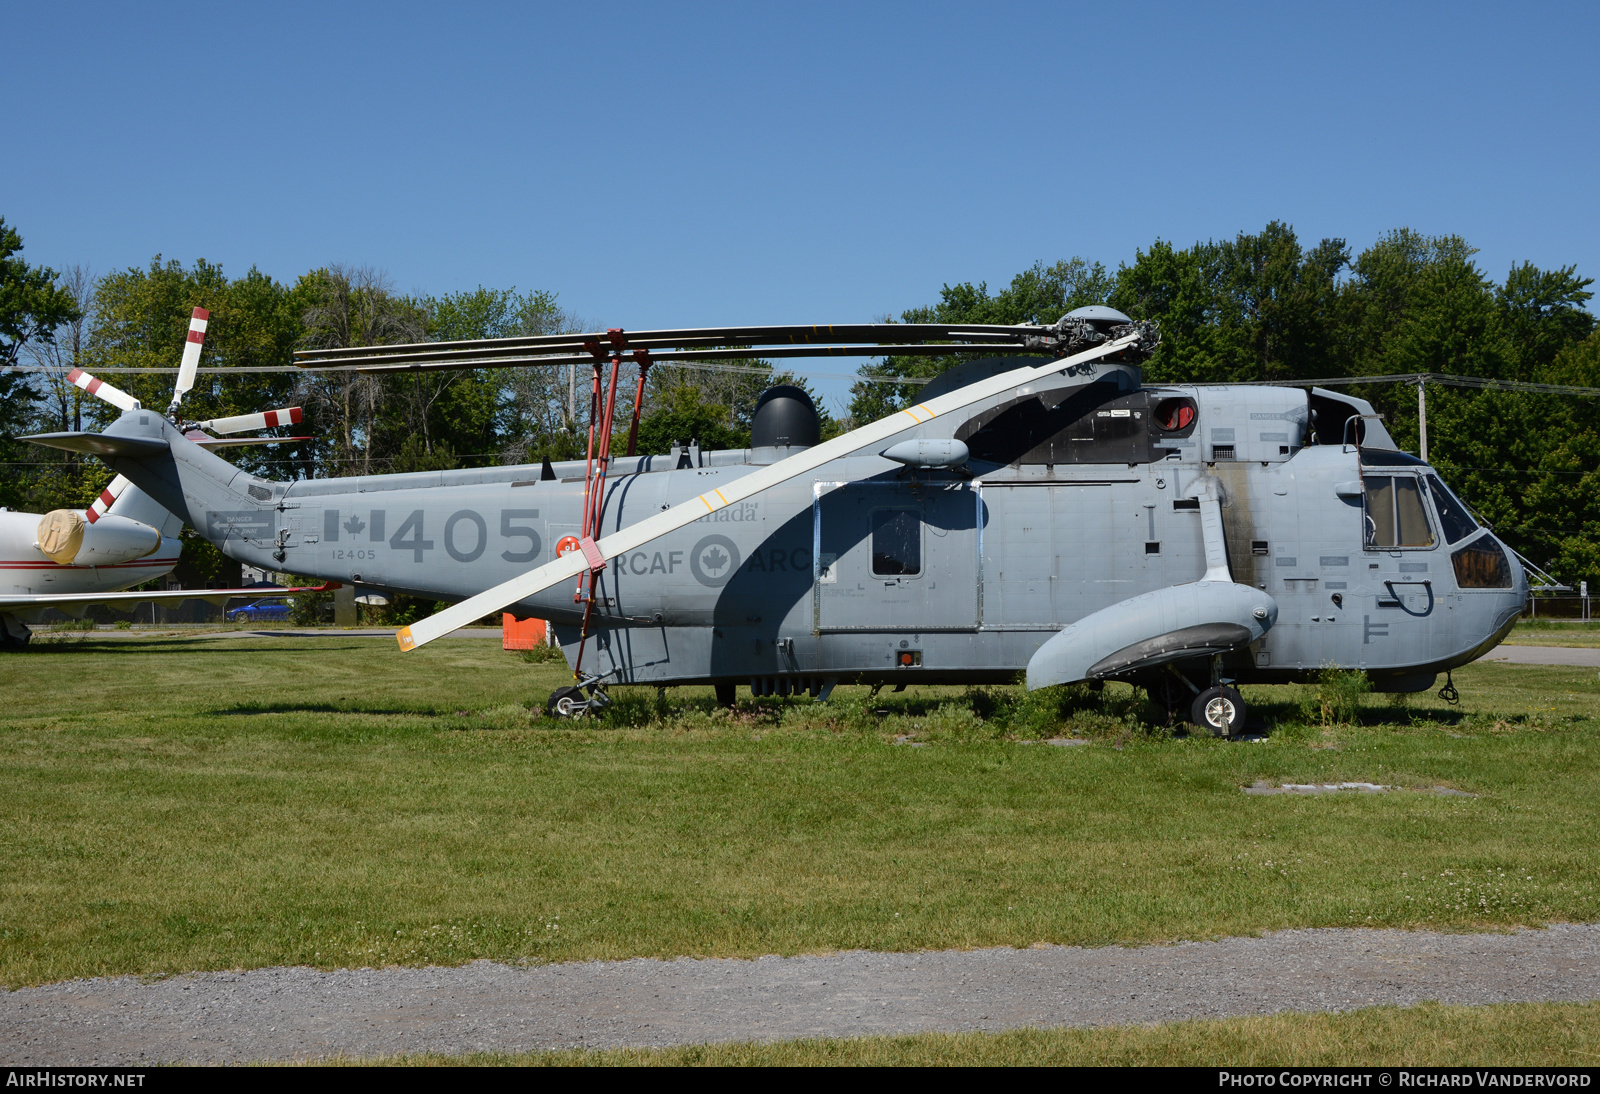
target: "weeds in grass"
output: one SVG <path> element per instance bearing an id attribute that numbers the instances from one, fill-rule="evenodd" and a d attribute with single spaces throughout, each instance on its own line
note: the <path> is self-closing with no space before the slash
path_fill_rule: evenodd
<path id="1" fill-rule="evenodd" d="M 1321 670 L 1315 677 L 1313 694 L 1306 700 L 1303 709 L 1305 717 L 1325 727 L 1343 724 L 1352 724 L 1358 721 L 1367 696 L 1371 691 L 1371 683 L 1364 671 L 1339 669 L 1331 666 Z"/>
<path id="2" fill-rule="evenodd" d="M 524 663 L 535 664 L 565 663 L 566 658 L 559 647 L 547 645 L 539 645 L 528 649 L 520 651 L 520 658 Z"/>
<path id="3" fill-rule="evenodd" d="M 802 697 L 742 700 L 725 710 L 697 689 L 688 695 L 665 690 L 652 695 L 641 689 L 615 689 L 611 706 L 591 722 L 594 726 L 683 733 L 740 727 L 770 731 L 824 732 L 836 735 L 872 735 L 931 743 L 972 743 L 1071 736 L 1109 741 L 1121 745 L 1142 737 L 1163 737 L 1169 732 L 1144 720 L 1149 710 L 1142 694 L 1122 684 L 1101 690 L 1084 686 L 1045 688 L 1030 693 L 1020 688 L 923 689 L 917 695 L 876 694 L 858 689 L 837 692 L 827 704 Z"/>

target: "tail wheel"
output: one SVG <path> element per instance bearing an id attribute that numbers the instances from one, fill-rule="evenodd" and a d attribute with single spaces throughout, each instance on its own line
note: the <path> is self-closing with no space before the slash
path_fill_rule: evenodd
<path id="1" fill-rule="evenodd" d="M 586 710 L 586 703 L 580 688 L 572 686 L 557 688 L 550 696 L 546 704 L 546 714 L 556 717 L 569 719 L 582 716 Z"/>
<path id="2" fill-rule="evenodd" d="M 1191 708 L 1191 719 L 1196 725 L 1208 730 L 1213 736 L 1224 737 L 1232 736 L 1243 729 L 1246 710 L 1242 697 L 1238 690 L 1231 687 L 1222 686 L 1206 689 L 1194 698 Z"/>

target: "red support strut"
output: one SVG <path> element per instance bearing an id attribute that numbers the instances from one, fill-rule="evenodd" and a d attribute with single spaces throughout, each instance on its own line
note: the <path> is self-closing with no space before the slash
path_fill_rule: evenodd
<path id="1" fill-rule="evenodd" d="M 637 455 L 637 439 L 647 373 L 651 363 L 647 350 L 635 349 L 632 355 L 639 368 L 637 387 L 628 443 L 627 456 L 631 458 Z"/>
<path id="2" fill-rule="evenodd" d="M 596 343 L 587 343 L 586 347 L 594 357 L 591 424 L 586 467 L 584 509 L 580 546 L 590 563 L 587 590 L 580 584 L 573 599 L 584 601 L 585 607 L 579 647 L 574 662 L 574 678 L 581 680 L 581 667 L 595 602 L 599 575 L 605 564 L 593 542 L 599 537 L 604 506 L 604 484 L 610 456 L 612 427 L 620 367 L 626 342 L 622 329 L 610 329 L 607 336 L 613 347 L 609 355 L 612 367 L 605 395 L 603 420 L 601 416 L 601 367 L 607 353 Z"/>

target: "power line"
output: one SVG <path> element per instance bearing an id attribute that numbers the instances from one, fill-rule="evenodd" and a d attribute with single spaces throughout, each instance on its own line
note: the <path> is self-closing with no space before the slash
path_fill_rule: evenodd
<path id="1" fill-rule="evenodd" d="M 1600 388 L 1484 378 L 1441 373 L 1404 374 L 1307 379 L 1216 382 L 1197 383 L 1197 386 L 1219 386 L 1223 384 L 1237 384 L 1241 386 L 1343 386 L 1365 384 L 1404 384 L 1415 385 L 1425 383 L 1476 389 L 1492 389 L 1575 395 L 1586 397 L 1600 397 Z"/>

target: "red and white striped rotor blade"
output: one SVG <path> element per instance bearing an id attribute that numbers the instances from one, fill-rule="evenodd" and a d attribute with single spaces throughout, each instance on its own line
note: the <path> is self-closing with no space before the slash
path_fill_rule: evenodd
<path id="1" fill-rule="evenodd" d="M 172 400 L 168 413 L 169 417 L 174 416 L 183 397 L 193 386 L 209 319 L 209 311 L 203 308 L 194 307 Z"/>
<path id="2" fill-rule="evenodd" d="M 125 411 L 141 409 L 141 403 L 129 394 L 75 367 L 67 376 L 69 382 L 91 394 Z"/>
<path id="3" fill-rule="evenodd" d="M 257 413 L 220 418 L 197 423 L 199 427 L 220 434 L 227 434 L 259 429 L 299 424 L 303 419 L 302 407 L 287 408 Z"/>
<path id="4" fill-rule="evenodd" d="M 100 494 L 85 513 L 85 517 L 88 523 L 96 523 L 101 516 L 105 514 L 116 499 L 130 486 L 132 482 L 121 475 L 117 475 L 112 481 Z"/>

